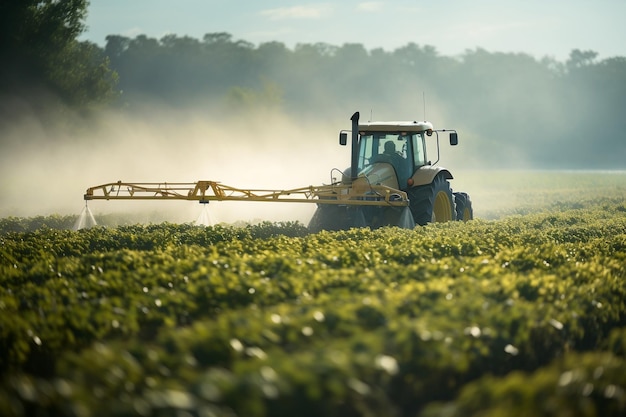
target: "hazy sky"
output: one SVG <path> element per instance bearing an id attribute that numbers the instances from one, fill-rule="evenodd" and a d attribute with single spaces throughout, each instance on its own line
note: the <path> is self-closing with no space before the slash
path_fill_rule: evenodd
<path id="1" fill-rule="evenodd" d="M 235 40 L 245 40 L 257 46 L 264 42 L 279 41 L 291 48 L 297 44 L 323 42 L 338 46 L 347 43 L 361 43 L 369 50 L 380 47 L 389 51 L 412 42 L 421 45 L 433 45 L 441 55 L 453 56 L 478 47 L 494 52 L 525 52 L 537 57 L 550 56 L 564 61 L 572 49 L 593 50 L 599 53 L 599 57 L 626 56 L 626 0 L 441 0 L 347 1 L 249 0 L 91 0 L 87 22 L 88 30 L 82 37 L 104 46 L 106 35 L 117 34 L 133 37 L 141 33 L 158 38 L 169 33 L 201 39 L 205 33 L 226 32 L 232 34 Z"/>

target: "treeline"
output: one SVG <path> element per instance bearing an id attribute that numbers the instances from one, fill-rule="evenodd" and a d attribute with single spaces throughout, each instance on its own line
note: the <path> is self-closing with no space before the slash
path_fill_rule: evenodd
<path id="1" fill-rule="evenodd" d="M 278 41 L 256 45 L 233 38 L 229 33 L 210 33 L 199 39 L 169 35 L 157 40 L 143 35 L 132 38 L 115 35 L 108 36 L 105 48 L 113 69 L 119 74 L 123 103 L 134 105 L 149 99 L 175 106 L 218 102 L 222 109 L 280 109 L 296 117 L 328 119 L 344 117 L 355 109 L 382 119 L 412 119 L 426 117 L 439 125 L 452 126 L 463 131 L 466 138 L 480 145 L 467 153 L 476 161 L 487 156 L 533 166 L 567 168 L 585 167 L 610 168 L 624 167 L 626 120 L 622 114 L 626 104 L 626 58 L 620 57 L 598 60 L 596 52 L 573 50 L 565 63 L 546 57 L 538 59 L 527 54 L 490 52 L 482 49 L 470 50 L 457 57 L 440 56 L 434 47 L 410 43 L 392 51 L 380 49 L 367 50 L 362 44 L 329 45 L 324 43 L 296 45 L 292 50 Z"/>
<path id="2" fill-rule="evenodd" d="M 116 35 L 107 36 L 104 47 L 76 40 L 84 30 L 87 0 L 8 0 L 0 5 L 0 57 L 3 63 L 0 83 L 0 122 L 10 122 L 21 109 L 39 109 L 51 103 L 40 99 L 44 95 L 55 97 L 52 108 L 59 102 L 72 109 L 117 108 L 134 116 L 148 104 L 196 111 L 218 118 L 225 113 L 276 112 L 313 123 L 330 121 L 343 129 L 345 120 L 355 109 L 374 119 L 428 119 L 440 127 L 455 128 L 462 133 L 463 155 L 474 165 L 525 166 L 555 168 L 624 168 L 626 119 L 622 114 L 626 104 L 626 57 L 599 58 L 595 51 L 572 50 L 565 63 L 549 57 L 537 58 L 527 54 L 491 52 L 478 48 L 454 57 L 440 55 L 434 47 L 409 43 L 395 50 L 369 49 L 360 44 L 331 45 L 326 43 L 300 44 L 290 48 L 277 41 L 256 45 L 223 32 L 208 33 L 201 39 L 171 34 L 158 39 L 140 35 L 133 38 Z"/>

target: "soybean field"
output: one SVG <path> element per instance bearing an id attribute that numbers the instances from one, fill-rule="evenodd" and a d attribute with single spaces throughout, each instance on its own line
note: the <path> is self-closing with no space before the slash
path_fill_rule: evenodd
<path id="1" fill-rule="evenodd" d="M 626 414 L 626 173 L 620 172 L 540 172 L 469 173 L 456 179 L 472 197 L 476 219 L 469 222 L 438 223 L 409 230 L 392 227 L 311 234 L 301 222 L 258 223 L 241 227 L 162 223 L 101 226 L 75 231 L 70 228 L 75 216 L 12 217 L 0 219 L 0 415 L 7 416 L 370 416 L 621 416 Z"/>

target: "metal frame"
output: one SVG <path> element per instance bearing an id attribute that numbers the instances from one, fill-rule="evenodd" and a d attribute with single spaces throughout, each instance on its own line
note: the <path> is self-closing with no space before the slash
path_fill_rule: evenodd
<path id="1" fill-rule="evenodd" d="M 197 201 L 205 204 L 211 201 L 239 201 L 309 203 L 340 205 L 405 207 L 409 205 L 407 194 L 402 191 L 382 185 L 370 185 L 357 189 L 350 185 L 337 184 L 317 186 L 311 186 L 285 190 L 243 189 L 226 185 L 213 181 L 200 181 L 193 183 L 131 183 L 119 181 L 88 188 L 84 196 L 84 200 L 178 200 Z"/>

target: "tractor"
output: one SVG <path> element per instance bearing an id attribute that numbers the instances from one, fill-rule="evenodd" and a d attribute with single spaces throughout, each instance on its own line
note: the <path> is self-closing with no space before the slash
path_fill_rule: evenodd
<path id="1" fill-rule="evenodd" d="M 451 173 L 443 167 L 435 166 L 439 159 L 439 133 L 449 133 L 450 145 L 458 145 L 458 133 L 453 130 L 435 130 L 431 123 L 424 121 L 359 123 L 359 112 L 351 116 L 352 126 L 350 131 L 340 131 L 339 143 L 345 147 L 348 143 L 348 133 L 351 133 L 351 165 L 341 173 L 341 179 L 334 179 L 331 184 L 284 190 L 238 188 L 215 181 L 204 180 L 190 183 L 142 183 L 118 181 L 88 188 L 84 196 L 84 200 L 189 200 L 207 204 L 212 201 L 238 201 L 314 203 L 318 206 L 309 224 L 309 229 L 313 232 L 361 227 L 378 228 L 384 226 L 395 226 L 410 228 L 428 223 L 458 220 L 467 221 L 473 218 L 472 203 L 467 193 L 451 191 L 449 180 L 453 178 Z M 431 162 L 427 156 L 426 142 L 434 136 L 437 148 L 437 161 Z"/>
<path id="2" fill-rule="evenodd" d="M 463 192 L 453 192 L 449 182 L 453 177 L 449 170 L 436 165 L 439 160 L 439 133 L 449 132 L 449 143 L 453 146 L 458 144 L 458 133 L 453 130 L 435 130 L 430 122 L 405 121 L 397 122 L 374 122 L 360 123 L 358 111 L 351 117 L 352 125 L 351 131 L 340 131 L 339 144 L 345 147 L 348 143 L 348 134 L 351 133 L 351 165 L 342 174 L 341 184 L 365 196 L 360 198 L 365 200 L 377 197 L 378 192 L 371 186 L 385 186 L 398 192 L 393 194 L 392 200 L 397 201 L 408 200 L 408 206 L 402 207 L 383 205 L 364 206 L 349 204 L 341 206 L 320 203 L 308 227 L 313 231 L 343 229 L 347 227 L 368 226 L 374 228 L 389 225 L 395 225 L 408 228 L 433 222 L 442 222 L 456 220 L 467 221 L 473 218 L 472 203 L 468 194 Z M 433 163 L 428 159 L 426 143 L 434 135 L 437 147 L 437 160 Z M 333 199 L 332 195 L 324 197 Z"/>

